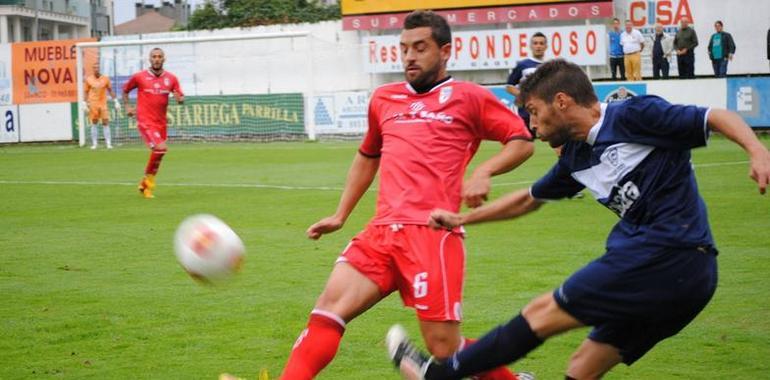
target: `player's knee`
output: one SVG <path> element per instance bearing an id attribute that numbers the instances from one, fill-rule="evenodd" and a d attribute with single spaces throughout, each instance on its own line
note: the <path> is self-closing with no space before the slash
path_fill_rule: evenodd
<path id="1" fill-rule="evenodd" d="M 551 294 L 547 293 L 540 296 L 531 301 L 522 311 L 522 315 L 529 321 L 542 318 L 548 311 L 552 307 L 551 303 L 555 303 Z"/>

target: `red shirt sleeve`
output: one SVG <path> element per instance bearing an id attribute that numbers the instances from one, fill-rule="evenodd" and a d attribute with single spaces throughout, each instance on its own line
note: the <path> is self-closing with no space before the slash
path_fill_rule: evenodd
<path id="1" fill-rule="evenodd" d="M 508 108 L 487 89 L 479 88 L 478 92 L 479 96 L 479 129 L 481 138 L 487 140 L 493 140 L 498 141 L 504 144 L 513 139 L 521 139 L 532 140 L 532 137 L 521 117 L 514 113 Z"/>
<path id="2" fill-rule="evenodd" d="M 359 153 L 367 157 L 376 158 L 381 155 L 382 141 L 382 132 L 378 115 L 377 114 L 377 110 L 376 99 L 377 93 L 375 92 L 370 99 L 368 111 L 368 129 L 359 148 Z"/>
<path id="3" fill-rule="evenodd" d="M 129 79 L 124 85 L 123 88 L 123 93 L 128 93 L 134 89 L 137 88 L 138 84 L 137 79 L 137 74 L 133 74 Z"/>

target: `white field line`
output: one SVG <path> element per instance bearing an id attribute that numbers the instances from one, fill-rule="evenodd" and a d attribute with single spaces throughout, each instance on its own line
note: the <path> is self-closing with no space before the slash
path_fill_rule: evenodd
<path id="1" fill-rule="evenodd" d="M 331 191 L 342 191 L 343 187 L 317 186 L 300 186 L 234 183 L 162 183 L 162 186 L 175 187 L 233 188 L 277 189 L 282 190 L 308 190 Z M 98 186 L 136 186 L 137 184 L 133 182 L 81 181 L 34 180 L 0 180 L 0 184 L 19 185 L 53 185 Z M 715 167 L 733 165 L 747 164 L 750 161 L 736 161 L 732 162 L 724 162 L 697 164 L 695 168 Z M 524 185 L 534 183 L 533 179 L 524 181 L 492 183 L 495 186 L 505 186 Z"/>
<path id="2" fill-rule="evenodd" d="M 344 189 L 337 187 L 311 186 L 296 186 L 274 185 L 238 183 L 228 184 L 223 183 L 219 184 L 191 183 L 161 183 L 161 187 L 199 187 L 222 188 L 253 188 L 270 189 L 293 190 L 312 190 L 335 191 L 340 191 Z M 92 186 L 137 186 L 137 183 L 131 182 L 111 182 L 89 181 L 61 181 L 43 180 L 35 181 L 13 180 L 0 180 L 0 184 L 35 185 L 59 185 Z"/>

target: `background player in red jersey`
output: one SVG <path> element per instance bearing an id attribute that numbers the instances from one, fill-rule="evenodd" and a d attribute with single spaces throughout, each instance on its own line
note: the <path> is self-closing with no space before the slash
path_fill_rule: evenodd
<path id="1" fill-rule="evenodd" d="M 133 75 L 123 87 L 123 101 L 125 105 L 127 116 L 137 116 L 137 127 L 145 143 L 152 150 L 145 170 L 145 174 L 138 187 L 141 194 L 146 198 L 153 198 L 153 191 L 155 187 L 155 176 L 158 171 L 161 161 L 167 150 L 167 119 L 166 114 L 169 94 L 173 94 L 178 104 L 182 104 L 185 99 L 177 78 L 169 72 L 163 70 L 165 55 L 162 49 L 156 47 L 150 51 L 150 69 L 139 72 Z M 128 95 L 135 87 L 137 91 L 137 105 L 135 110 L 128 102 Z"/>
<path id="2" fill-rule="evenodd" d="M 354 238 L 338 259 L 309 319 L 307 327 L 298 337 L 281 378 L 295 380 L 313 378 L 334 358 L 346 324 L 397 289 L 405 305 L 415 308 L 428 350 L 437 357 L 446 358 L 467 344 L 460 334 L 462 289 L 464 281 L 465 255 L 462 230 L 436 231 L 427 226 L 430 211 L 438 206 L 458 211 L 463 201 L 470 207 L 481 206 L 490 190 L 490 176 L 510 171 L 530 157 L 533 151 L 531 137 L 522 120 L 508 109 L 487 90 L 473 83 L 457 81 L 447 75 L 446 65 L 451 53 L 451 32 L 446 20 L 431 12 L 415 11 L 406 18 L 400 42 L 406 81 L 384 85 L 373 93 L 369 106 L 369 128 L 349 171 L 345 187 L 335 214 L 322 219 L 308 228 L 307 234 L 312 240 L 340 229 L 379 171 L 380 179 L 376 214 L 365 229 Z M 467 181 L 462 182 L 466 167 L 484 139 L 498 141 L 504 145 L 500 152 L 478 166 Z M 517 379 L 507 368 L 501 367 L 478 377 L 484 379 Z"/>

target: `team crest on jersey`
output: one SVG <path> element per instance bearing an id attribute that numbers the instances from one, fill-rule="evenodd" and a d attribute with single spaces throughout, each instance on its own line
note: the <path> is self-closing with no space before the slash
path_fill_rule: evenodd
<path id="1" fill-rule="evenodd" d="M 440 104 L 444 104 L 446 102 L 450 99 L 452 95 L 453 89 L 450 85 L 445 87 L 441 88 L 439 95 L 439 102 Z"/>
<path id="2" fill-rule="evenodd" d="M 170 84 L 170 82 L 168 78 L 164 78 L 163 82 L 165 86 L 169 86 Z"/>

